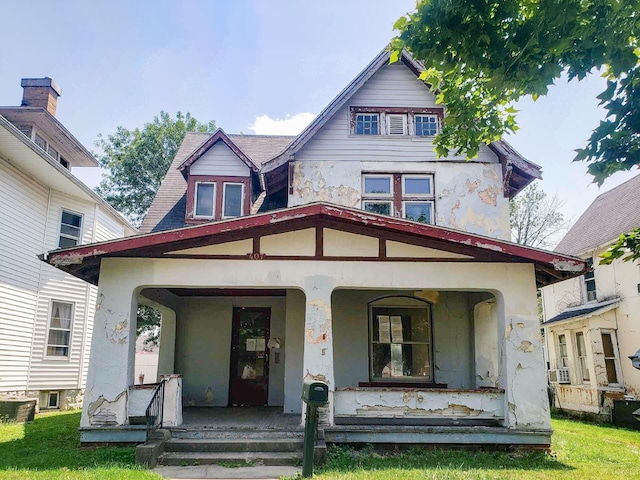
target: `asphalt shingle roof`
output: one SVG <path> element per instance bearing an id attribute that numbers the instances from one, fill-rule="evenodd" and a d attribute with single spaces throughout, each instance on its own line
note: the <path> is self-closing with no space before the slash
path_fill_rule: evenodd
<path id="1" fill-rule="evenodd" d="M 640 227 L 640 174 L 615 188 L 597 197 L 560 242 L 555 250 L 562 253 L 577 256 L 591 251 L 600 246 L 611 242 L 616 239 L 619 235 Z"/>
<path id="2" fill-rule="evenodd" d="M 613 301 L 603 302 L 597 304 L 582 308 L 569 310 L 565 311 L 560 314 L 555 316 L 543 323 L 542 325 L 546 325 L 574 318 L 579 318 L 602 309 L 605 311 L 614 308 L 617 304 L 617 300 Z"/>
<path id="3" fill-rule="evenodd" d="M 188 132 L 185 137 L 144 219 L 140 228 L 141 233 L 156 232 L 185 226 L 186 193 L 187 183 L 182 174 L 178 169 L 185 159 L 208 139 L 213 134 L 196 132 Z M 280 153 L 296 137 L 292 136 L 240 135 L 227 135 L 231 140 L 258 166 Z"/>

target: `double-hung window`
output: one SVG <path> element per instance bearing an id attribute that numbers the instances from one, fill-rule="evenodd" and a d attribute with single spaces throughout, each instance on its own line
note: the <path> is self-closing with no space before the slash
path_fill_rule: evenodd
<path id="1" fill-rule="evenodd" d="M 54 357 L 69 357 L 69 353 L 71 341 L 71 335 L 73 312 L 74 305 L 71 303 L 56 301 L 52 301 L 51 312 L 48 334 L 47 338 L 46 355 Z"/>
<path id="2" fill-rule="evenodd" d="M 596 287 L 595 272 L 593 269 L 593 259 L 591 258 L 586 261 L 587 271 L 584 275 L 584 282 L 587 302 L 593 301 L 597 301 Z"/>
<path id="3" fill-rule="evenodd" d="M 199 218 L 213 218 L 215 214 L 215 202 L 216 184 L 208 182 L 197 182 L 195 185 L 195 196 L 194 217 Z"/>
<path id="4" fill-rule="evenodd" d="M 568 363 L 568 356 L 566 336 L 563 334 L 558 335 L 558 363 L 557 368 L 568 368 L 569 364 Z"/>
<path id="5" fill-rule="evenodd" d="M 578 371 L 579 377 L 583 383 L 590 383 L 590 375 L 588 366 L 587 353 L 585 341 L 583 332 L 576 332 L 575 336 L 576 340 L 576 347 L 578 363 Z"/>
<path id="6" fill-rule="evenodd" d="M 383 298 L 370 306 L 370 369 L 372 381 L 408 381 L 433 382 L 431 313 L 429 304 L 419 304 L 413 301 L 408 301 L 406 305 L 394 305 L 403 302 L 391 301 L 387 306 Z"/>
<path id="7" fill-rule="evenodd" d="M 613 332 L 603 332 L 601 334 L 606 371 L 608 384 L 620 384 L 619 365 L 617 343 Z"/>
<path id="8" fill-rule="evenodd" d="M 244 184 L 240 183 L 224 183 L 223 200 L 223 208 L 222 217 L 225 218 L 238 217 L 242 215 L 243 210 L 244 188 Z"/>
<path id="9" fill-rule="evenodd" d="M 379 113 L 357 113 L 355 120 L 355 135 L 379 135 Z"/>
<path id="10" fill-rule="evenodd" d="M 66 248 L 75 246 L 79 244 L 81 240 L 82 222 L 82 215 L 65 210 L 62 211 L 60 227 L 59 244 L 58 243 L 59 248 Z"/>
<path id="11" fill-rule="evenodd" d="M 434 223 L 433 218 L 433 212 L 434 198 L 432 181 L 433 177 L 430 175 L 403 175 L 402 180 L 402 186 L 403 190 L 402 195 L 402 210 L 404 218 L 415 221 L 425 223 Z"/>
<path id="12" fill-rule="evenodd" d="M 363 209 L 370 212 L 385 215 L 394 215 L 393 200 L 393 175 L 389 174 L 368 174 L 363 176 Z"/>

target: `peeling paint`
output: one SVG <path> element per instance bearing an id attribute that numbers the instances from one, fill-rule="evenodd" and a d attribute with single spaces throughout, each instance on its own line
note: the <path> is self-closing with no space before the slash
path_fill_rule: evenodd
<path id="1" fill-rule="evenodd" d="M 476 180 L 472 183 L 467 179 L 465 184 L 467 188 L 468 192 L 468 193 L 472 193 L 477 189 L 480 184 L 480 180 Z"/>
<path id="2" fill-rule="evenodd" d="M 510 338 L 513 328 L 512 324 L 508 324 L 505 330 L 505 338 L 508 339 Z"/>
<path id="3" fill-rule="evenodd" d="M 533 343 L 529 341 L 523 340 L 518 348 L 523 351 L 529 353 L 534 351 L 536 347 Z"/>
<path id="4" fill-rule="evenodd" d="M 568 260 L 561 260 L 557 259 L 549 262 L 554 266 L 555 270 L 561 271 L 574 272 L 581 272 L 584 267 L 584 263 L 577 261 L 576 262 Z"/>
<path id="5" fill-rule="evenodd" d="M 497 205 L 497 196 L 501 193 L 501 189 L 495 186 L 491 186 L 484 190 L 478 191 L 478 195 L 482 201 L 484 203 L 488 205 L 495 206 Z"/>
<path id="6" fill-rule="evenodd" d="M 107 253 L 106 251 L 97 249 L 82 254 L 72 253 L 66 254 L 64 253 L 52 254 L 50 260 L 51 265 L 58 267 L 71 265 L 82 264 L 83 260 L 87 257 L 95 256 L 99 256 Z"/>
<path id="7" fill-rule="evenodd" d="M 90 425 L 95 426 L 108 426 L 125 425 L 127 416 L 127 391 L 125 390 L 115 397 L 114 401 L 110 401 L 101 396 L 95 401 L 90 404 L 88 408 L 88 413 Z"/>

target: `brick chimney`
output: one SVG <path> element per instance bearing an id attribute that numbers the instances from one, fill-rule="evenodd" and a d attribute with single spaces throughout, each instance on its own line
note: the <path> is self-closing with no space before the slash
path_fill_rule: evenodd
<path id="1" fill-rule="evenodd" d="M 46 109 L 54 117 L 56 113 L 57 99 L 61 94 L 61 89 L 50 76 L 44 78 L 23 78 L 21 82 L 23 89 L 23 93 L 22 106 L 39 107 Z"/>

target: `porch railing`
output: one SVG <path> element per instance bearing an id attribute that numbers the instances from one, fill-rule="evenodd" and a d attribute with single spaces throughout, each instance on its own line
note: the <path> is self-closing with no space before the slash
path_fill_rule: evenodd
<path id="1" fill-rule="evenodd" d="M 150 402 L 145 411 L 146 425 L 146 442 L 148 442 L 151 433 L 159 428 L 162 428 L 163 422 L 164 399 L 164 395 L 166 379 L 162 379 L 155 389 Z"/>

